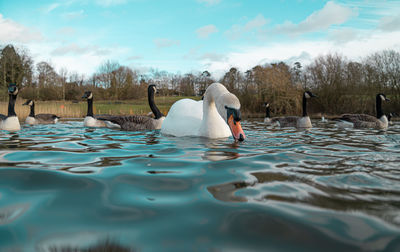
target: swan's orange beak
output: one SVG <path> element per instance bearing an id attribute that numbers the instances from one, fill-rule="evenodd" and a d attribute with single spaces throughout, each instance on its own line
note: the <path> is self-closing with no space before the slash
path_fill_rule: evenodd
<path id="1" fill-rule="evenodd" d="M 239 121 L 235 121 L 233 117 L 233 115 L 230 115 L 229 119 L 228 117 L 228 124 L 232 133 L 232 135 L 235 140 L 242 141 L 245 139 L 245 135 L 243 130 L 242 129 L 241 125 Z"/>

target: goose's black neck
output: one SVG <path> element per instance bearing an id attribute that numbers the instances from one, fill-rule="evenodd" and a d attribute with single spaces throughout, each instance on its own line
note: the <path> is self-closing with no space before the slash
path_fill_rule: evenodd
<path id="1" fill-rule="evenodd" d="M 93 118 L 93 98 L 89 99 L 87 99 L 88 106 L 87 115 L 88 116 L 92 116 Z"/>
<path id="2" fill-rule="evenodd" d="M 8 114 L 9 118 L 11 116 L 16 116 L 15 109 L 15 104 L 17 97 L 17 95 L 9 94 L 9 99 L 8 110 Z"/>
<path id="3" fill-rule="evenodd" d="M 35 105 L 35 104 L 32 100 L 32 105 L 30 107 L 30 112 L 29 116 L 31 117 L 35 117 L 35 111 L 34 113 L 35 107 L 34 109 Z"/>
<path id="4" fill-rule="evenodd" d="M 307 116 L 307 111 L 306 107 L 307 99 L 304 93 L 303 95 L 302 105 L 303 109 L 303 115 L 302 115 L 303 117 Z"/>
<path id="5" fill-rule="evenodd" d="M 155 117 L 155 119 L 158 119 L 164 116 L 160 111 L 156 105 L 154 101 L 154 93 L 155 91 L 153 87 L 149 87 L 148 92 L 148 102 L 151 109 Z"/>
<path id="6" fill-rule="evenodd" d="M 384 115 L 382 109 L 382 100 L 380 95 L 378 94 L 376 97 L 376 106 L 377 118 L 381 118 Z"/>
<path id="7" fill-rule="evenodd" d="M 270 108 L 268 105 L 266 108 L 266 118 L 270 118 Z"/>

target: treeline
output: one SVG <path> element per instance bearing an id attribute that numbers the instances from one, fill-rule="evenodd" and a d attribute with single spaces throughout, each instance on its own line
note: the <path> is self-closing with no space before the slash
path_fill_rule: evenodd
<path id="1" fill-rule="evenodd" d="M 1 48 L 0 62 L 0 86 L 6 86 L 10 82 L 15 82 L 23 91 L 20 95 L 24 99 L 47 100 L 79 100 L 85 90 L 92 90 L 97 100 L 125 100 L 136 99 L 145 97 L 148 84 L 156 84 L 162 96 L 168 96 L 201 96 L 204 92 L 208 85 L 216 81 L 223 83 L 229 90 L 237 95 L 241 102 L 243 111 L 248 114 L 263 112 L 262 104 L 267 101 L 271 103 L 273 113 L 277 115 L 286 114 L 297 114 L 301 112 L 301 95 L 306 88 L 319 96 L 309 104 L 311 113 L 338 114 L 347 112 L 374 113 L 375 95 L 379 92 L 385 93 L 393 102 L 385 105 L 385 110 L 392 112 L 400 111 L 400 53 L 392 50 L 383 51 L 370 55 L 359 61 L 349 61 L 343 55 L 333 54 L 318 57 L 310 64 L 304 67 L 299 61 L 291 66 L 283 62 L 273 63 L 256 66 L 244 72 L 240 71 L 236 68 L 231 68 L 219 79 L 214 78 L 208 71 L 182 74 L 172 74 L 164 71 L 152 70 L 146 74 L 142 74 L 133 69 L 112 61 L 106 61 L 99 66 L 98 71 L 90 76 L 86 76 L 71 72 L 64 68 L 57 70 L 48 62 L 39 62 L 35 64 L 28 51 L 23 48 L 17 48 L 12 45 L 8 45 Z M 7 92 L 0 92 L 0 99 L 7 100 Z"/>

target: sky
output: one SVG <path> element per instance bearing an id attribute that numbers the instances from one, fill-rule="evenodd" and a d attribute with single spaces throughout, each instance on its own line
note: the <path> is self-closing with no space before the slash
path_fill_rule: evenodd
<path id="1" fill-rule="evenodd" d="M 221 75 L 232 67 L 245 71 L 257 65 L 282 61 L 291 64 L 298 61 L 305 65 L 310 64 L 315 57 L 332 53 L 337 53 L 351 60 L 361 60 L 368 55 L 384 50 L 394 50 L 400 53 L 400 1 L 386 0 L 325 1 L 321 0 L 116 0 L 40 0 L 31 1 L 12 0 L 0 0 L 0 45 L 12 44 L 27 49 L 36 63 L 47 60 L 58 72 L 63 68 L 69 71 L 88 76 L 96 72 L 105 61 L 110 60 L 144 73 L 152 68 L 173 73 L 201 72 L 207 70 L 217 77 Z"/>

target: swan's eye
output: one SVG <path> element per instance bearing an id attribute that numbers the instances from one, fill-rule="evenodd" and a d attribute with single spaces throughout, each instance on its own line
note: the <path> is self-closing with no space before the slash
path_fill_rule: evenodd
<path id="1" fill-rule="evenodd" d="M 226 106 L 225 107 L 227 110 L 227 117 L 228 121 L 231 115 L 232 115 L 235 122 L 237 122 L 241 120 L 241 114 L 239 109 L 229 108 L 231 107 Z"/>

